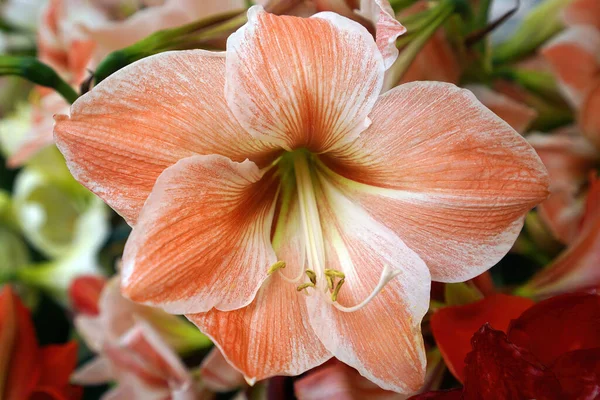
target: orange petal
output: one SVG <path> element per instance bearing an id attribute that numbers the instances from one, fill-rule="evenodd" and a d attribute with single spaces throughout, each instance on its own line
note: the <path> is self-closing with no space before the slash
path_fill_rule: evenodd
<path id="1" fill-rule="evenodd" d="M 0 337 L 1 341 L 0 346 L 0 377 L 2 381 L 0 385 L 0 392 L 2 398 L 8 400 L 18 400 L 27 399 L 37 385 L 41 370 L 39 363 L 38 345 L 29 310 L 23 305 L 19 297 L 15 294 L 10 286 L 5 285 L 0 294 Z"/>
<path id="2" fill-rule="evenodd" d="M 583 210 L 583 202 L 579 199 L 583 185 L 587 182 L 588 173 L 600 159 L 594 147 L 582 136 L 578 130 L 569 129 L 545 135 L 537 134 L 528 135 L 527 139 L 537 152 L 549 173 L 551 181 L 550 186 L 551 194 L 549 198 L 540 204 L 538 208 L 540 216 L 556 238 L 565 243 L 571 243 L 578 233 Z"/>
<path id="3" fill-rule="evenodd" d="M 249 381 L 259 380 L 276 375 L 297 375 L 326 361 L 332 356 L 322 345 L 308 324 L 309 317 L 305 301 L 305 294 L 296 290 L 297 283 L 290 282 L 291 277 L 298 277 L 298 271 L 304 270 L 303 255 L 297 245 L 296 236 L 300 231 L 299 214 L 297 202 L 293 201 L 287 210 L 282 210 L 274 238 L 274 246 L 278 259 L 286 261 L 286 267 L 272 273 L 250 305 L 239 310 L 224 312 L 213 310 L 204 314 L 188 315 L 188 318 L 198 326 L 202 332 L 210 336 L 230 363 L 243 373 Z"/>
<path id="4" fill-rule="evenodd" d="M 84 275 L 74 279 L 69 288 L 69 295 L 74 311 L 85 315 L 94 316 L 99 315 L 99 302 L 102 291 L 106 284 L 106 279 L 102 277 L 90 275 Z"/>
<path id="5" fill-rule="evenodd" d="M 420 323 L 428 308 L 429 302 L 430 276 L 425 263 L 390 230 L 375 220 L 349 199 L 324 176 L 320 181 L 322 192 L 317 197 L 325 245 L 325 267 L 345 273 L 345 281 L 338 294 L 337 303 L 332 304 L 328 295 L 315 291 L 307 298 L 311 325 L 324 345 L 336 358 L 358 370 L 362 375 L 384 389 L 405 393 L 414 392 L 423 384 L 426 360 L 420 328 Z M 380 286 L 384 276 L 390 280 L 374 298 L 370 297 Z"/>
<path id="6" fill-rule="evenodd" d="M 494 91 L 483 85 L 468 85 L 465 88 L 473 92 L 480 102 L 505 121 L 519 133 L 525 132 L 529 126 L 537 116 L 537 111 L 504 95 Z"/>
<path id="7" fill-rule="evenodd" d="M 578 26 L 567 30 L 556 37 L 541 50 L 543 55 L 549 63 L 558 77 L 561 87 L 573 105 L 579 109 L 588 91 L 593 88 L 592 84 L 597 80 L 600 75 L 600 35 L 600 31 L 590 26 Z"/>
<path id="8" fill-rule="evenodd" d="M 228 103 L 241 124 L 254 136 L 277 144 L 288 149 L 306 147 L 315 152 L 320 152 L 352 140 L 369 125 L 368 115 L 381 89 L 384 70 L 383 60 L 371 35 L 362 25 L 333 13 L 322 13 L 307 19 L 265 13 L 258 5 L 248 11 L 249 22 L 229 37 L 227 44 L 227 77 L 226 94 Z"/>
<path id="9" fill-rule="evenodd" d="M 211 351 L 203 360 L 200 369 L 200 373 L 202 377 L 202 381 L 206 386 L 209 389 L 216 392 L 226 392 L 231 391 L 245 384 L 244 376 L 229 364 L 219 349 L 215 347 Z"/>
<path id="10" fill-rule="evenodd" d="M 600 62 L 599 64 L 599 71 L 597 80 L 594 88 L 589 91 L 583 104 L 580 111 L 580 123 L 584 135 L 595 145 L 600 153 Z"/>
<path id="11" fill-rule="evenodd" d="M 75 368 L 77 363 L 77 342 L 73 341 L 63 345 L 51 345 L 40 348 L 40 356 L 38 360 L 41 366 L 42 372 L 35 391 L 52 391 L 62 394 L 62 398 L 68 399 L 69 387 L 69 379 Z"/>
<path id="12" fill-rule="evenodd" d="M 592 25 L 600 29 L 600 3 L 596 0 L 574 0 L 564 9 L 564 20 L 569 25 Z"/>
<path id="13" fill-rule="evenodd" d="M 317 369 L 296 381 L 294 385 L 294 391 L 298 400 L 359 400 L 363 399 L 384 400 L 400 400 L 406 398 L 398 393 L 383 390 L 373 383 L 363 377 L 354 369 L 340 362 L 335 361 L 330 364 Z"/>
<path id="14" fill-rule="evenodd" d="M 125 247 L 122 272 L 122 293 L 134 301 L 161 307 L 172 313 L 206 312 L 214 307 L 220 310 L 231 310 L 246 306 L 251 302 L 276 258 L 270 242 L 270 233 L 277 187 L 271 172 L 264 175 L 253 162 L 234 163 L 221 155 L 187 157 L 165 171 L 158 180 Z"/>
<path id="15" fill-rule="evenodd" d="M 395 42 L 398 37 L 406 32 L 406 28 L 395 18 L 395 14 L 388 0 L 361 0 L 358 14 L 372 22 L 375 27 L 376 33 L 376 43 L 383 57 L 386 70 L 394 63 L 398 56 L 399 52 Z"/>
<path id="16" fill-rule="evenodd" d="M 600 262 L 600 181 L 594 178 L 587 196 L 587 210 L 582 221 L 582 228 L 576 238 L 562 254 L 551 264 L 536 274 L 527 285 L 527 289 L 532 291 L 536 296 L 547 297 L 566 292 L 575 291 L 587 288 L 600 288 L 600 270 L 598 266 Z"/>
<path id="17" fill-rule="evenodd" d="M 548 174 L 530 145 L 504 122 L 479 103 L 471 93 L 449 84 L 429 82 L 417 82 L 403 85 L 381 96 L 372 113 L 373 125 L 359 137 L 357 141 L 324 161 L 340 175 L 335 179 L 346 188 L 347 194 L 362 205 L 372 215 L 391 229 L 426 262 L 434 280 L 449 282 L 463 281 L 475 277 L 498 262 L 510 249 L 520 230 L 525 213 L 548 195 Z"/>
<path id="18" fill-rule="evenodd" d="M 169 52 L 146 58 L 112 75 L 73 104 L 70 117 L 58 115 L 55 130 L 56 141 L 74 176 L 133 224 L 137 217 L 159 174 L 166 168 L 181 159 L 196 154 L 221 154 L 240 162 L 249 157 L 258 162 L 266 148 L 244 131 L 234 119 L 225 103 L 224 95 L 225 61 L 222 54 L 195 50 L 183 52 Z"/>

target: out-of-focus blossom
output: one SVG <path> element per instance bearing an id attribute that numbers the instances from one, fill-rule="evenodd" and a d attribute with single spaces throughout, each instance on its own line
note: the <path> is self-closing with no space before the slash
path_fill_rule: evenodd
<path id="1" fill-rule="evenodd" d="M 544 297 L 587 288 L 600 288 L 600 229 L 600 179 L 592 177 L 586 201 L 586 205 L 580 227 L 575 238 L 563 253 L 550 264 L 536 274 L 525 286 L 521 288 L 519 292 L 529 296 Z"/>
<path id="2" fill-rule="evenodd" d="M 335 356 L 387 390 L 406 392 L 416 391 L 423 382 L 426 361 L 419 324 L 429 305 L 429 280 L 458 281 L 473 278 L 497 262 L 512 246 L 527 211 L 547 195 L 547 175 L 539 159 L 526 141 L 467 92 L 445 83 L 416 83 L 404 85 L 379 97 L 386 62 L 371 34 L 359 24 L 330 12 L 307 19 L 273 16 L 256 7 L 249 11 L 249 23 L 229 37 L 227 54 L 194 51 L 165 53 L 144 59 L 109 77 L 73 105 L 70 116 L 57 117 L 56 140 L 76 178 L 104 199 L 135 226 L 124 253 L 122 289 L 129 298 L 187 316 L 222 349 L 225 357 L 251 381 L 279 374 L 298 374 Z M 449 231 L 448 220 L 460 224 Z"/>
<path id="3" fill-rule="evenodd" d="M 244 387 L 246 383 L 243 375 L 232 367 L 225 358 L 220 350 L 215 347 L 210 352 L 203 360 L 200 369 L 200 374 L 202 378 L 202 381 L 206 388 L 214 392 L 229 392 L 238 388 Z"/>
<path id="4" fill-rule="evenodd" d="M 362 376 L 354 369 L 336 360 L 331 360 L 324 365 L 309 372 L 303 377 L 297 380 L 294 385 L 295 394 L 299 400 L 359 400 L 363 399 L 384 400 L 404 400 L 408 396 L 398 393 L 384 390 L 372 382 Z M 420 391 L 438 388 L 445 369 L 439 351 L 432 350 L 427 352 L 427 370 L 425 382 Z"/>
<path id="5" fill-rule="evenodd" d="M 432 332 L 446 364 L 451 372 L 459 381 L 464 382 L 464 375 L 465 357 L 471 350 L 470 340 L 473 335 L 483 324 L 488 323 L 496 329 L 506 331 L 511 320 L 518 317 L 535 303 L 531 300 L 526 298 L 501 294 L 495 294 L 476 302 L 468 304 L 440 308 L 434 312 L 430 320 Z"/>
<path id="6" fill-rule="evenodd" d="M 546 300 L 530 308 L 510 323 L 507 332 L 494 329 L 488 324 L 483 325 L 474 335 L 471 341 L 472 350 L 465 359 L 464 388 L 448 392 L 432 392 L 411 398 L 413 400 L 436 399 L 493 400 L 518 399 L 556 400 L 569 399 L 589 399 L 596 398 L 600 384 L 600 296 L 593 294 L 568 294 Z"/>
<path id="7" fill-rule="evenodd" d="M 600 101 L 600 29 L 592 26 L 581 25 L 569 29 L 555 38 L 543 48 L 542 53 L 554 70 L 567 97 L 578 112 L 578 121 L 583 134 L 600 150 Z"/>
<path id="8" fill-rule="evenodd" d="M 5 22 L 11 26 L 27 30 L 33 32 L 37 29 L 42 9 L 47 0 L 7 0 L 0 5 L 0 15 Z"/>
<path id="9" fill-rule="evenodd" d="M 210 342 L 204 335 L 200 334 L 194 326 L 184 319 L 174 315 L 168 314 L 159 309 L 136 304 L 121 295 L 119 287 L 119 277 L 114 277 L 103 286 L 98 277 L 86 276 L 75 279 L 70 288 L 71 303 L 81 312 L 75 317 L 75 325 L 88 346 L 97 353 L 102 353 L 103 344 L 117 341 L 135 326 L 136 321 L 144 321 L 155 329 L 170 346 L 180 352 L 184 352 L 194 349 L 209 346 Z M 94 308 L 94 300 L 99 301 Z M 99 295 L 98 288 L 102 289 Z"/>
<path id="10" fill-rule="evenodd" d="M 39 347 L 29 311 L 21 302 L 20 298 L 14 293 L 10 286 L 4 286 L 0 292 L 0 397 L 7 400 L 50 399 L 56 400 L 79 399 L 82 392 L 69 384 L 69 376 L 75 367 L 77 359 L 77 346 L 74 341 L 63 345 L 51 345 Z"/>
<path id="11" fill-rule="evenodd" d="M 548 170 L 551 180 L 550 189 L 551 193 L 550 197 L 539 205 L 539 215 L 557 239 L 566 244 L 571 243 L 579 233 L 584 209 L 586 189 L 590 173 L 600 162 L 600 154 L 588 140 L 582 136 L 578 128 L 574 127 L 567 127 L 548 134 L 531 134 L 527 138 L 538 154 Z"/>
<path id="12" fill-rule="evenodd" d="M 76 372 L 72 377 L 72 381 L 82 385 L 103 383 L 108 380 L 116 380 L 119 384 L 107 393 L 102 398 L 114 400 L 143 399 L 157 400 L 168 399 L 195 400 L 209 398 L 201 395 L 201 388 L 196 387 L 194 380 L 173 350 L 166 344 L 158 333 L 147 323 L 139 321 L 116 342 L 105 342 L 102 348 L 102 363 L 89 364 Z"/>
<path id="13" fill-rule="evenodd" d="M 595 0 L 572 0 L 570 4 L 565 9 L 563 15 L 565 21 L 569 26 L 582 25 L 590 25 L 594 26 L 598 29 L 600 29 L 600 3 Z"/>

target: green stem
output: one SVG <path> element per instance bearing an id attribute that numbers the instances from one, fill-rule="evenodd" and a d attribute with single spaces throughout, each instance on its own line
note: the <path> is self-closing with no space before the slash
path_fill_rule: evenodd
<path id="1" fill-rule="evenodd" d="M 6 76 L 8 75 L 19 76 L 26 79 L 35 84 L 51 88 L 58 92 L 68 103 L 72 104 L 78 97 L 77 92 L 68 84 L 49 66 L 32 57 L 4 56 L 0 56 L 0 76 Z"/>

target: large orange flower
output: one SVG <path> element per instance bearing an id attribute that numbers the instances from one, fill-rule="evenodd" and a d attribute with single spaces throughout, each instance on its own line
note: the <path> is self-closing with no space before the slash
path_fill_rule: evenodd
<path id="1" fill-rule="evenodd" d="M 426 359 L 419 325 L 428 308 L 430 279 L 447 282 L 470 279 L 492 266 L 509 250 L 522 225 L 525 212 L 547 196 L 548 176 L 537 155 L 522 137 L 482 105 L 469 92 L 444 83 L 411 83 L 380 94 L 386 65 L 391 65 L 364 26 L 336 14 L 323 12 L 307 19 L 267 14 L 258 6 L 249 10 L 249 22 L 228 39 L 226 54 L 198 50 L 165 53 L 139 61 L 110 77 L 74 104 L 70 116 L 58 117 L 55 136 L 73 174 L 135 226 L 124 253 L 122 291 L 133 300 L 158 306 L 174 313 L 184 313 L 219 346 L 228 360 L 251 380 L 279 374 L 296 375 L 335 356 L 384 388 L 402 392 L 413 392 L 422 384 Z M 376 41 L 387 47 L 404 28 L 398 24 L 395 30 L 378 30 L 389 38 Z"/>

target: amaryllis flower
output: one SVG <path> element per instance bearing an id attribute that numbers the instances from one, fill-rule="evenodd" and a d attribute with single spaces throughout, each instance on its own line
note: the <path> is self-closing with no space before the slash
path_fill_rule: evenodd
<path id="1" fill-rule="evenodd" d="M 573 0 L 568 4 L 563 13 L 563 18 L 566 23 L 571 26 L 576 25 L 591 25 L 600 29 L 600 3 L 595 0 Z"/>
<path id="2" fill-rule="evenodd" d="M 117 341 L 103 344 L 103 364 L 96 363 L 85 366 L 73 375 L 72 381 L 82 385 L 89 384 L 96 384 L 110 380 L 117 380 L 118 386 L 105 394 L 103 398 L 108 399 L 153 399 L 160 400 L 164 399 L 191 400 L 210 398 L 201 394 L 201 388 L 197 388 L 191 375 L 178 357 L 151 326 L 140 321 Z"/>
<path id="3" fill-rule="evenodd" d="M 519 399 L 555 400 L 570 399 L 596 399 L 600 382 L 600 295 L 578 293 L 559 296 L 544 301 L 528 309 L 519 317 L 511 322 L 506 332 L 495 329 L 489 324 L 483 325 L 473 336 L 471 342 L 472 350 L 465 358 L 464 387 L 450 392 L 431 392 L 411 398 L 411 400 L 437 399 L 492 400 Z"/>
<path id="4" fill-rule="evenodd" d="M 567 248 L 550 264 L 533 276 L 529 282 L 520 289 L 521 293 L 537 297 L 547 297 L 561 293 L 575 291 L 588 288 L 600 288 L 600 268 L 598 268 L 600 261 L 600 180 L 593 176 L 590 183 L 590 187 L 586 198 L 585 209 L 580 226 L 574 239 Z"/>
<path id="5" fill-rule="evenodd" d="M 416 391 L 422 383 L 426 364 L 419 322 L 428 309 L 430 279 L 449 282 L 470 279 L 491 267 L 509 250 L 522 225 L 524 214 L 547 195 L 548 177 L 538 157 L 522 137 L 482 105 L 468 92 L 443 83 L 416 83 L 401 86 L 380 96 L 386 60 L 373 38 L 362 25 L 333 13 L 322 13 L 307 19 L 272 15 L 255 6 L 249 10 L 249 22 L 228 38 L 227 53 L 193 51 L 164 53 L 142 60 L 116 73 L 73 104 L 70 117 L 58 116 L 54 135 L 75 177 L 105 200 L 135 227 L 125 249 L 122 273 L 122 292 L 132 300 L 161 307 L 173 313 L 184 313 L 219 346 L 227 359 L 251 381 L 275 375 L 296 375 L 334 356 L 384 388 L 402 392 Z"/>
<path id="6" fill-rule="evenodd" d="M 578 122 L 583 134 L 600 149 L 600 105 L 600 28 L 587 25 L 581 25 L 568 29 L 553 40 L 542 49 L 542 53 L 556 74 L 563 90 L 578 114 Z"/>
<path id="7" fill-rule="evenodd" d="M 588 181 L 591 172 L 600 162 L 600 152 L 583 136 L 578 128 L 574 126 L 559 129 L 548 134 L 535 133 L 527 136 L 528 141 L 534 148 L 549 171 L 551 196 L 539 205 L 538 210 L 540 216 L 555 238 L 566 244 L 572 243 L 579 233 L 584 212 Z"/>
<path id="8" fill-rule="evenodd" d="M 81 390 L 69 384 L 69 378 L 77 363 L 77 345 L 74 341 L 63 345 L 51 345 L 39 347 L 30 313 L 10 286 L 4 286 L 0 292 L 0 398 L 8 400 L 25 400 L 39 398 L 56 400 L 77 399 L 81 397 Z"/>

